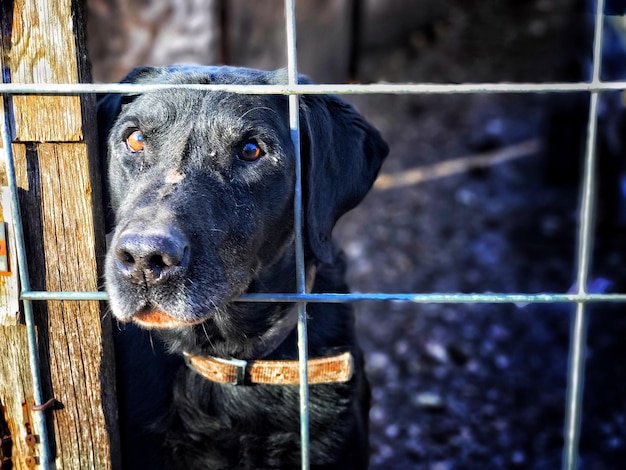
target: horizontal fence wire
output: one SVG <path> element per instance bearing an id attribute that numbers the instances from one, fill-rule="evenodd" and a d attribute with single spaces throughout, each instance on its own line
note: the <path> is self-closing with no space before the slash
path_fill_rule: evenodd
<path id="1" fill-rule="evenodd" d="M 310 294 L 304 291 L 304 283 L 299 280 L 297 293 L 245 294 L 235 301 L 242 302 L 296 302 L 303 307 L 308 303 L 335 303 L 369 301 L 464 304 L 495 303 L 514 304 L 521 308 L 531 304 L 559 303 L 576 305 L 575 320 L 571 338 L 570 365 L 566 404 L 566 419 L 564 436 L 563 469 L 574 470 L 578 464 L 578 446 L 579 442 L 582 392 L 584 381 L 584 354 L 586 338 L 584 324 L 585 304 L 603 302 L 626 302 L 626 294 L 602 294 L 585 292 L 592 246 L 592 225 L 594 184 L 592 176 L 595 159 L 594 150 L 595 143 L 597 99 L 600 92 L 626 90 L 626 81 L 601 81 L 599 77 L 602 25 L 602 15 L 596 15 L 593 76 L 591 82 L 563 83 L 473 83 L 451 84 L 418 83 L 330 84 L 295 84 L 295 42 L 287 47 L 294 55 L 288 69 L 289 83 L 282 85 L 176 84 L 0 84 L 0 95 L 7 97 L 14 95 L 69 95 L 114 93 L 127 94 L 138 94 L 171 89 L 206 91 L 219 91 L 246 94 L 281 94 L 285 95 L 328 94 L 350 95 L 355 94 L 409 94 L 532 93 L 567 93 L 590 92 L 590 107 L 584 175 L 581 187 L 581 221 L 579 227 L 577 276 L 578 280 L 576 292 L 566 293 L 353 293 L 345 294 L 323 293 Z M 57 300 L 66 301 L 103 301 L 108 299 L 106 292 L 66 292 L 32 291 L 27 282 L 22 284 L 21 298 L 24 302 Z M 303 468 L 308 468 L 308 429 L 302 429 Z M 301 403 L 301 418 L 308 427 L 307 393 L 305 389 Z M 287 29 L 291 20 L 288 15 L 292 15 L 293 2 L 286 0 L 285 5 Z M 294 202 L 295 218 L 302 209 L 296 198 Z M 24 246 L 17 246 L 19 255 L 24 256 Z M 602 12 L 603 0 L 597 3 L 598 12 Z M 302 265 L 298 277 L 305 276 Z M 295 144 L 299 138 L 296 130 Z"/>
<path id="2" fill-rule="evenodd" d="M 540 293 L 536 294 L 516 293 L 349 293 L 345 294 L 337 293 L 259 293 L 257 294 L 242 294 L 234 301 L 239 302 L 278 302 L 291 303 L 296 302 L 319 303 L 338 303 L 368 301 L 395 301 L 419 303 L 425 304 L 430 303 L 510 303 L 523 307 L 527 304 L 560 303 L 597 303 L 601 302 L 626 303 L 626 294 L 614 293 L 603 294 L 595 293 Z M 108 300 L 107 292 L 82 292 L 22 291 L 21 298 L 25 300 L 36 301 L 104 301 Z"/>
<path id="3" fill-rule="evenodd" d="M 626 90 L 626 81 L 593 81 L 595 82 L 557 83 L 472 83 L 452 84 L 413 83 L 335 84 L 251 85 L 221 84 L 109 84 L 18 84 L 10 83 L 0 84 L 0 94 L 10 94 L 63 95 L 116 93 L 123 94 L 136 94 L 173 89 L 204 91 L 220 91 L 243 94 L 253 94 L 257 95 L 270 94 L 296 95 L 325 94 L 349 95 L 354 94 L 463 94 L 486 93 L 557 93 L 619 91 Z"/>

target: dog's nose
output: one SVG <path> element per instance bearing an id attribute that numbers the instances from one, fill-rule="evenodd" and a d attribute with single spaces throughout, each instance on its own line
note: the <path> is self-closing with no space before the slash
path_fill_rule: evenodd
<path id="1" fill-rule="evenodd" d="M 180 275 L 186 270 L 189 260 L 189 247 L 185 236 L 172 228 L 161 232 L 144 233 L 132 231 L 126 231 L 121 234 L 114 251 L 116 267 L 123 276 L 135 284 L 157 285 L 164 282 L 175 275 Z"/>

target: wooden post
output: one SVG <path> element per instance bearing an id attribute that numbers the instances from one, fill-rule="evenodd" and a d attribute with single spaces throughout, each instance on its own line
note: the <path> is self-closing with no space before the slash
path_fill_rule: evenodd
<path id="1" fill-rule="evenodd" d="M 94 96 L 12 96 L 13 147 L 32 290 L 63 291 L 94 291 L 98 289 L 104 248 L 104 227 L 97 153 Z M 119 467 L 119 440 L 117 428 L 117 408 L 110 320 L 98 301 L 33 301 L 45 397 L 58 399 L 63 408 L 47 412 L 57 469 L 106 469 Z M 90 81 L 84 38 L 83 2 L 72 0 L 15 0 L 0 3 L 1 56 L 12 83 L 77 83 Z M 26 469 L 26 459 L 38 454 L 36 446 L 23 447 L 32 399 L 23 325 L 7 325 L 0 327 L 0 399 L 13 442 L 13 468 Z"/>

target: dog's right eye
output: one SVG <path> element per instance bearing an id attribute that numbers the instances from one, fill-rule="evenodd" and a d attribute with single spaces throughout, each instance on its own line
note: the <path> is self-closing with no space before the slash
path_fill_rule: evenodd
<path id="1" fill-rule="evenodd" d="M 136 130 L 129 135 L 126 139 L 126 144 L 129 150 L 134 153 L 141 152 L 144 148 L 144 139 L 143 134 L 140 130 Z"/>

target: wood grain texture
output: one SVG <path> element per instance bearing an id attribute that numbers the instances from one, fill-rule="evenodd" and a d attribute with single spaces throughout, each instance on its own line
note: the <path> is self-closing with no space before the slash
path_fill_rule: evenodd
<path id="1" fill-rule="evenodd" d="M 79 78 L 77 50 L 74 31 L 76 27 L 72 10 L 71 0 L 14 0 L 14 6 L 10 49 L 7 53 L 12 83 L 78 83 Z M 14 96 L 15 141 L 30 142 L 57 141 L 81 141 L 83 136 L 80 98 L 75 96 Z"/>
<path id="2" fill-rule="evenodd" d="M 112 468 L 111 442 L 116 446 L 114 372 L 110 336 L 110 320 L 103 317 L 100 302 L 68 302 L 52 301 L 34 303 L 42 355 L 42 368 L 47 379 L 48 396 L 53 396 L 63 404 L 64 408 L 54 412 L 54 431 L 58 460 L 63 468 L 79 469 L 88 468 Z M 26 148 L 15 155 L 19 185 L 28 189 L 20 199 L 23 215 L 32 289 L 58 291 L 92 291 L 98 289 L 98 253 L 102 254 L 104 249 L 94 230 L 94 204 L 86 143 L 54 144 L 43 143 Z"/>
<path id="3" fill-rule="evenodd" d="M 33 403 L 31 374 L 29 367 L 27 334 L 25 325 L 17 326 L 0 326 L 0 375 L 0 400 L 2 404 L 2 411 L 7 422 L 12 439 L 13 470 L 27 470 L 26 458 L 35 455 L 35 448 L 27 444 L 26 437 L 32 433 L 32 417 L 29 405 Z"/>

